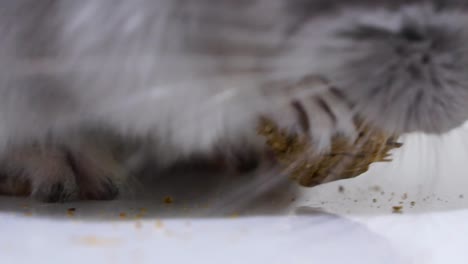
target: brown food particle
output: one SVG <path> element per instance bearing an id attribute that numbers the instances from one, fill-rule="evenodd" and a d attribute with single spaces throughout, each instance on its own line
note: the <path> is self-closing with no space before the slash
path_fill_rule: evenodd
<path id="1" fill-rule="evenodd" d="M 135 215 L 136 220 L 137 219 L 140 219 L 144 217 L 146 214 L 147 213 L 147 209 L 145 208 L 140 208 L 139 210 L 140 212 Z"/>
<path id="2" fill-rule="evenodd" d="M 123 219 L 127 217 L 127 214 L 125 212 L 121 212 L 119 215 L 120 218 Z"/>
<path id="3" fill-rule="evenodd" d="M 88 246 L 114 246 L 121 243 L 121 241 L 115 238 L 101 238 L 93 236 L 86 236 L 88 237 L 83 237 L 78 239 L 77 242 Z"/>
<path id="4" fill-rule="evenodd" d="M 397 214 L 401 214 L 403 209 L 403 206 L 393 206 L 392 208 L 392 212 Z"/>
<path id="5" fill-rule="evenodd" d="M 137 229 L 141 229 L 142 228 L 142 224 L 141 221 L 136 221 L 135 224 L 135 228 Z"/>
<path id="6" fill-rule="evenodd" d="M 340 185 L 338 188 L 338 190 L 341 194 L 342 193 L 346 190 L 345 189 L 344 187 Z"/>
<path id="7" fill-rule="evenodd" d="M 140 219 L 144 217 L 145 214 L 141 213 L 139 213 L 135 215 L 135 217 L 136 219 Z"/>
<path id="8" fill-rule="evenodd" d="M 77 208 L 70 208 L 68 209 L 67 210 L 67 216 L 71 217 L 75 215 L 76 209 Z"/>
<path id="9" fill-rule="evenodd" d="M 163 222 L 160 220 L 156 220 L 155 227 L 158 228 L 163 228 L 164 226 Z"/>
<path id="10" fill-rule="evenodd" d="M 377 199 L 374 198 L 372 201 L 373 203 L 377 203 Z"/>
<path id="11" fill-rule="evenodd" d="M 168 196 L 164 198 L 163 202 L 166 204 L 172 204 L 173 202 L 173 198 L 170 196 Z"/>
<path id="12" fill-rule="evenodd" d="M 235 212 L 236 213 L 231 214 L 230 218 L 238 218 L 239 217 L 239 213 Z"/>
<path id="13" fill-rule="evenodd" d="M 415 201 L 411 201 L 410 204 L 411 206 L 415 206 L 416 202 Z"/>
<path id="14" fill-rule="evenodd" d="M 311 153 L 312 144 L 306 136 L 295 135 L 291 135 L 277 127 L 273 121 L 264 118 L 259 121 L 258 133 L 266 138 L 266 142 L 277 161 L 290 171 L 291 178 L 295 179 L 301 186 L 312 187 L 327 182 L 357 177 L 368 170 L 370 165 L 375 162 L 390 162 L 390 150 L 401 147 L 401 144 L 396 142 L 396 135 L 390 135 L 371 127 L 365 126 L 359 119 L 355 122 L 357 130 L 361 132 L 359 138 L 354 142 L 350 142 L 346 139 L 339 136 L 335 136 L 332 141 L 331 152 L 322 154 Z"/>

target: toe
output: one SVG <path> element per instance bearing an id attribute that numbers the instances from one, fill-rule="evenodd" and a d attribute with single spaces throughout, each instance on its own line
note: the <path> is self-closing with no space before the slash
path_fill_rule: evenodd
<path id="1" fill-rule="evenodd" d="M 70 200 L 73 195 L 73 191 L 66 188 L 64 184 L 62 183 L 54 183 L 52 184 L 45 184 L 42 186 L 37 187 L 32 194 L 32 197 L 40 201 L 51 203 L 64 202 Z"/>
<path id="2" fill-rule="evenodd" d="M 80 199 L 87 200 L 112 200 L 117 197 L 119 193 L 119 189 L 110 178 L 106 177 L 102 177 L 100 182 L 96 182 L 94 185 L 82 186 L 80 193 Z"/>
<path id="3" fill-rule="evenodd" d="M 119 187 L 125 180 L 125 174 L 117 161 L 113 157 L 110 152 L 95 148 L 90 146 L 85 148 L 83 145 L 80 149 L 68 153 L 70 162 L 71 163 L 76 176 L 76 180 L 80 190 L 80 199 L 89 200 L 111 200 L 117 197 L 119 193 Z"/>

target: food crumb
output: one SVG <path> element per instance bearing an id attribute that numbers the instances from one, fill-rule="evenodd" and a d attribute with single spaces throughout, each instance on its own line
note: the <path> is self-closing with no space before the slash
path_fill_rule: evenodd
<path id="1" fill-rule="evenodd" d="M 383 191 L 379 193 L 382 195 L 385 195 L 385 192 Z"/>
<path id="2" fill-rule="evenodd" d="M 156 220 L 155 227 L 158 228 L 163 228 L 164 226 L 163 222 L 160 220 Z"/>
<path id="3" fill-rule="evenodd" d="M 402 199 L 405 200 L 408 198 L 408 195 L 409 194 L 405 193 L 402 195 Z"/>
<path id="4" fill-rule="evenodd" d="M 376 185 L 371 187 L 370 188 L 371 191 L 380 192 L 381 191 L 381 187 Z"/>
<path id="5" fill-rule="evenodd" d="M 411 201 L 410 204 L 411 206 L 415 206 L 416 202 L 415 201 Z"/>
<path id="6" fill-rule="evenodd" d="M 403 209 L 403 206 L 393 206 L 392 208 L 392 212 L 396 214 L 401 214 Z"/>
<path id="7" fill-rule="evenodd" d="M 123 219 L 127 217 L 127 214 L 125 212 L 121 212 L 119 215 L 119 218 Z"/>
<path id="8" fill-rule="evenodd" d="M 375 198 L 371 201 L 374 203 L 377 203 L 378 200 Z"/>
<path id="9" fill-rule="evenodd" d="M 89 236 L 85 237 L 79 238 L 77 242 L 81 244 L 84 244 L 88 246 L 111 246 L 119 244 L 121 241 L 115 238 L 101 238 L 93 236 Z"/>
<path id="10" fill-rule="evenodd" d="M 136 221 L 135 224 L 135 228 L 137 229 L 141 229 L 142 228 L 142 224 L 141 221 Z"/>
<path id="11" fill-rule="evenodd" d="M 462 195 L 461 193 L 459 196 L 460 199 L 463 199 L 464 197 L 463 193 Z"/>
<path id="12" fill-rule="evenodd" d="M 236 213 L 231 214 L 230 218 L 235 218 L 239 217 L 239 213 L 235 212 Z"/>
<path id="13" fill-rule="evenodd" d="M 77 208 L 68 208 L 67 211 L 67 216 L 72 217 L 75 215 L 76 209 Z"/>
<path id="14" fill-rule="evenodd" d="M 164 201 L 165 204 L 172 204 L 173 202 L 173 198 L 170 196 L 166 196 L 163 201 Z"/>
<path id="15" fill-rule="evenodd" d="M 136 220 L 137 219 L 140 219 L 144 217 L 146 214 L 147 213 L 147 209 L 145 208 L 140 208 L 139 210 L 140 212 L 135 215 Z"/>
<path id="16" fill-rule="evenodd" d="M 346 190 L 345 189 L 344 187 L 340 185 L 338 188 L 338 192 L 342 193 Z"/>
<path id="17" fill-rule="evenodd" d="M 143 213 L 139 213 L 135 215 L 135 219 L 140 219 L 144 217 L 144 214 Z"/>

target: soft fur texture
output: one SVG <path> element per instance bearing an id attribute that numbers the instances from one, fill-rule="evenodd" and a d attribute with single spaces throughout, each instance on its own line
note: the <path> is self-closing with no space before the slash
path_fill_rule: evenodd
<path id="1" fill-rule="evenodd" d="M 357 114 L 381 128 L 398 133 L 414 132 L 443 133 L 464 123 L 468 118 L 468 57 L 466 45 L 468 37 L 468 10 L 463 1 L 323 0 L 90 0 L 17 0 L 0 3 L 0 148 L 5 156 L 4 179 L 21 178 L 31 181 L 33 196 L 49 201 L 65 200 L 80 192 L 82 198 L 99 199 L 113 198 L 116 193 L 111 169 L 103 168 L 89 172 L 90 168 L 105 166 L 81 161 L 83 156 L 90 156 L 88 134 L 84 130 L 118 134 L 120 143 L 138 141 L 155 153 L 159 163 L 166 165 L 197 153 L 228 152 L 249 148 L 260 154 L 262 142 L 254 132 L 259 115 L 268 115 L 281 125 L 310 135 L 318 147 L 326 150 L 333 135 L 339 132 L 353 138 L 352 117 Z M 21 154 L 38 144 L 41 150 L 32 152 L 47 158 L 40 173 L 30 172 L 39 162 Z M 52 168 L 66 168 L 71 176 L 49 177 L 40 174 Z M 58 148 L 62 154 L 52 155 Z M 53 194 L 42 191 L 54 189 Z"/>

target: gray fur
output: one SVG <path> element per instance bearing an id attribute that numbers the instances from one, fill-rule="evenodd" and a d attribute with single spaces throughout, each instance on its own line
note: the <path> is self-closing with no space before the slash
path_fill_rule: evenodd
<path id="1" fill-rule="evenodd" d="M 148 138 L 161 153 L 157 158 L 168 163 L 191 154 L 211 152 L 222 146 L 262 146 L 254 132 L 259 115 L 268 114 L 281 125 L 295 129 L 307 127 L 311 137 L 323 147 L 328 147 L 331 137 L 337 133 L 353 135 L 352 117 L 356 114 L 388 131 L 400 133 L 414 132 L 443 133 L 459 126 L 468 119 L 468 57 L 466 45 L 468 38 L 468 5 L 464 1 L 342 0 L 102 0 L 17 0 L 0 2 L 0 146 L 0 150 L 5 151 L 7 147 L 37 142 L 70 140 L 70 136 L 84 128 L 107 129 L 129 138 Z M 300 106 L 307 117 L 300 122 L 290 105 L 291 101 Z M 309 82 L 311 75 L 323 81 Z"/>

